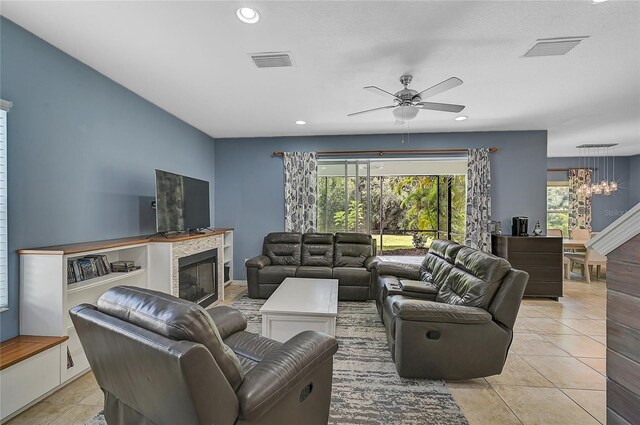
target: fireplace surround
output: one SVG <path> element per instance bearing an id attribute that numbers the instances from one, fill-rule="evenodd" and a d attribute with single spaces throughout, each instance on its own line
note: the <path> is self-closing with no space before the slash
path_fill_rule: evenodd
<path id="1" fill-rule="evenodd" d="M 178 259 L 179 273 L 178 280 L 179 298 L 194 302 L 204 307 L 209 305 L 218 300 L 218 286 L 217 265 L 218 249 L 212 249 L 182 257 Z"/>
<path id="2" fill-rule="evenodd" d="M 196 237 L 163 244 L 159 246 L 157 251 L 152 252 L 152 255 L 162 255 L 162 257 L 171 259 L 167 264 L 167 271 L 171 277 L 171 281 L 167 283 L 169 287 L 169 293 L 174 296 L 180 297 L 180 277 L 181 259 L 183 266 L 186 262 L 182 259 L 215 250 L 216 254 L 214 261 L 215 267 L 215 276 L 217 292 L 217 298 L 213 296 L 210 300 L 212 305 L 221 302 L 224 298 L 224 284 L 223 280 L 224 272 L 224 254 L 223 235 L 213 235 L 205 237 Z M 155 282 L 155 275 L 150 278 Z M 196 259 L 200 257 L 192 257 Z"/>

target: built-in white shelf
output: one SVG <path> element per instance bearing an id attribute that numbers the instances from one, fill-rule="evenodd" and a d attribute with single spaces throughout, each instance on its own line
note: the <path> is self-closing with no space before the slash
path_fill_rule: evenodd
<path id="1" fill-rule="evenodd" d="M 123 244 L 93 243 L 73 245 L 59 249 L 23 250 L 21 254 L 21 310 L 20 331 L 21 335 L 68 336 L 68 340 L 61 345 L 61 357 L 58 362 L 61 385 L 89 369 L 89 365 L 68 312 L 74 306 L 84 303 L 96 304 L 97 300 L 107 290 L 120 284 L 148 288 L 148 243 L 140 243 L 140 240 L 132 240 L 129 245 Z M 109 264 L 115 261 L 126 260 L 131 261 L 142 268 L 126 273 L 112 273 L 74 283 L 67 283 L 68 261 L 94 254 L 104 255 Z M 73 359 L 73 366 L 67 367 L 67 354 Z"/>
<path id="2" fill-rule="evenodd" d="M 228 230 L 224 232 L 223 251 L 223 261 L 224 269 L 228 271 L 228 279 L 222 279 L 224 286 L 228 286 L 233 280 L 234 271 L 233 268 L 233 230 Z"/>
<path id="3" fill-rule="evenodd" d="M 129 272 L 112 272 L 109 274 L 91 279 L 79 282 L 73 283 L 67 285 L 67 294 L 69 294 L 85 290 L 94 287 L 124 279 L 127 279 L 141 274 L 146 273 L 146 268 L 143 268 Z"/>

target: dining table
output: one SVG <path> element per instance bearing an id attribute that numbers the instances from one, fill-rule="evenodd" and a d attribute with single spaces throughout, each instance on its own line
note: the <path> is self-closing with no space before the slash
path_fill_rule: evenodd
<path id="1" fill-rule="evenodd" d="M 590 240 L 584 239 L 577 239 L 563 238 L 563 249 L 586 249 L 585 244 Z"/>

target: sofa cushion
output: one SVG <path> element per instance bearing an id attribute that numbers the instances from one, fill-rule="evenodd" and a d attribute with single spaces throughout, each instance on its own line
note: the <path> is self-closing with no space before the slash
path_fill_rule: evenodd
<path id="1" fill-rule="evenodd" d="M 507 261 L 494 255 L 467 247 L 463 247 L 457 255 L 455 261 L 456 267 L 449 272 L 447 278 L 440 288 L 436 301 L 444 303 L 476 307 L 487 309 L 501 282 L 509 271 L 511 267 Z"/>
<path id="2" fill-rule="evenodd" d="M 452 243 L 447 246 L 445 254 L 445 259 L 449 262 L 453 264 L 455 261 L 460 250 L 465 247 L 464 245 L 460 245 L 455 243 Z"/>
<path id="3" fill-rule="evenodd" d="M 335 233 L 334 267 L 364 267 L 365 260 L 373 255 L 372 239 L 370 235 L 355 233 Z"/>
<path id="4" fill-rule="evenodd" d="M 492 315 L 482 308 L 463 306 L 444 304 L 426 300 L 409 299 L 404 297 L 397 297 L 392 304 L 393 316 L 405 320 L 426 322 L 449 323 L 474 324 L 482 324 L 489 323 L 492 319 Z"/>
<path id="5" fill-rule="evenodd" d="M 431 294 L 436 295 L 438 292 L 438 288 L 433 284 L 429 282 L 417 281 L 419 280 L 400 279 L 399 282 L 401 289 L 405 292 L 414 293 Z"/>
<path id="6" fill-rule="evenodd" d="M 385 275 L 399 277 L 397 278 L 402 278 L 418 280 L 421 276 L 421 267 L 419 264 L 407 263 L 403 263 L 392 261 L 381 261 L 376 262 L 375 267 L 379 276 Z"/>
<path id="7" fill-rule="evenodd" d="M 287 277 L 295 277 L 297 266 L 274 265 L 272 266 L 267 266 L 263 268 L 258 270 L 258 278 L 261 284 L 280 284 Z"/>
<path id="8" fill-rule="evenodd" d="M 431 282 L 439 288 L 447 278 L 448 274 L 453 267 L 455 257 L 462 246 L 448 240 L 434 240 L 431 245 L 427 254 L 422 262 L 420 270 L 421 274 L 420 279 L 426 282 Z"/>
<path id="9" fill-rule="evenodd" d="M 308 266 L 299 266 L 296 271 L 296 277 L 305 278 L 332 279 L 332 267 Z"/>
<path id="10" fill-rule="evenodd" d="M 423 281 L 433 283 L 436 287 L 440 288 L 447 278 L 450 272 L 454 267 L 454 265 L 438 255 L 434 253 L 429 252 L 423 261 L 420 270 L 421 270 L 420 279 Z"/>
<path id="11" fill-rule="evenodd" d="M 302 236 L 302 257 L 301 264 L 304 266 L 320 266 L 333 267 L 333 253 L 334 249 L 333 240 L 333 234 L 323 234 L 307 233 Z"/>
<path id="12" fill-rule="evenodd" d="M 199 305 L 164 293 L 141 288 L 125 286 L 117 286 L 107 291 L 98 299 L 97 306 L 99 311 L 174 340 L 186 340 L 204 345 L 209 351 L 234 390 L 238 389 L 244 378 L 244 373 L 238 357 L 234 353 L 223 341 L 211 316 Z"/>
<path id="13" fill-rule="evenodd" d="M 451 241 L 441 239 L 433 240 L 429 248 L 429 253 L 435 254 L 441 258 L 445 258 L 447 248 L 451 245 L 458 245 Z"/>
<path id="14" fill-rule="evenodd" d="M 271 265 L 287 265 L 296 266 L 300 265 L 301 255 L 301 234 L 292 232 L 276 232 L 268 234 L 265 238 L 263 246 L 263 255 L 266 255 L 271 261 Z"/>
<path id="15" fill-rule="evenodd" d="M 351 267 L 338 267 L 333 269 L 332 277 L 339 280 L 339 286 L 369 286 L 370 284 L 371 274 L 367 270 L 363 268 Z"/>

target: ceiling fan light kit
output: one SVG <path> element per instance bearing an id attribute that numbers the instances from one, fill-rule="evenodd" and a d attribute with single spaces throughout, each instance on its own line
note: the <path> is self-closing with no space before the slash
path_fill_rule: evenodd
<path id="1" fill-rule="evenodd" d="M 409 105 L 405 105 L 397 107 L 393 110 L 393 114 L 395 118 L 403 123 L 406 121 L 414 119 L 417 115 L 419 111 L 417 107 Z"/>
<path id="2" fill-rule="evenodd" d="M 457 113 L 461 112 L 466 106 L 460 105 L 429 102 L 423 102 L 423 100 L 463 84 L 462 80 L 456 77 L 452 77 L 446 80 L 420 92 L 407 87 L 412 81 L 413 77 L 408 74 L 400 76 L 400 82 L 405 88 L 395 93 L 380 88 L 376 86 L 367 86 L 363 89 L 387 97 L 392 97 L 394 104 L 348 114 L 348 116 L 354 116 L 380 110 L 393 109 L 393 114 L 396 119 L 396 123 L 402 123 L 415 119 L 421 109 Z"/>

